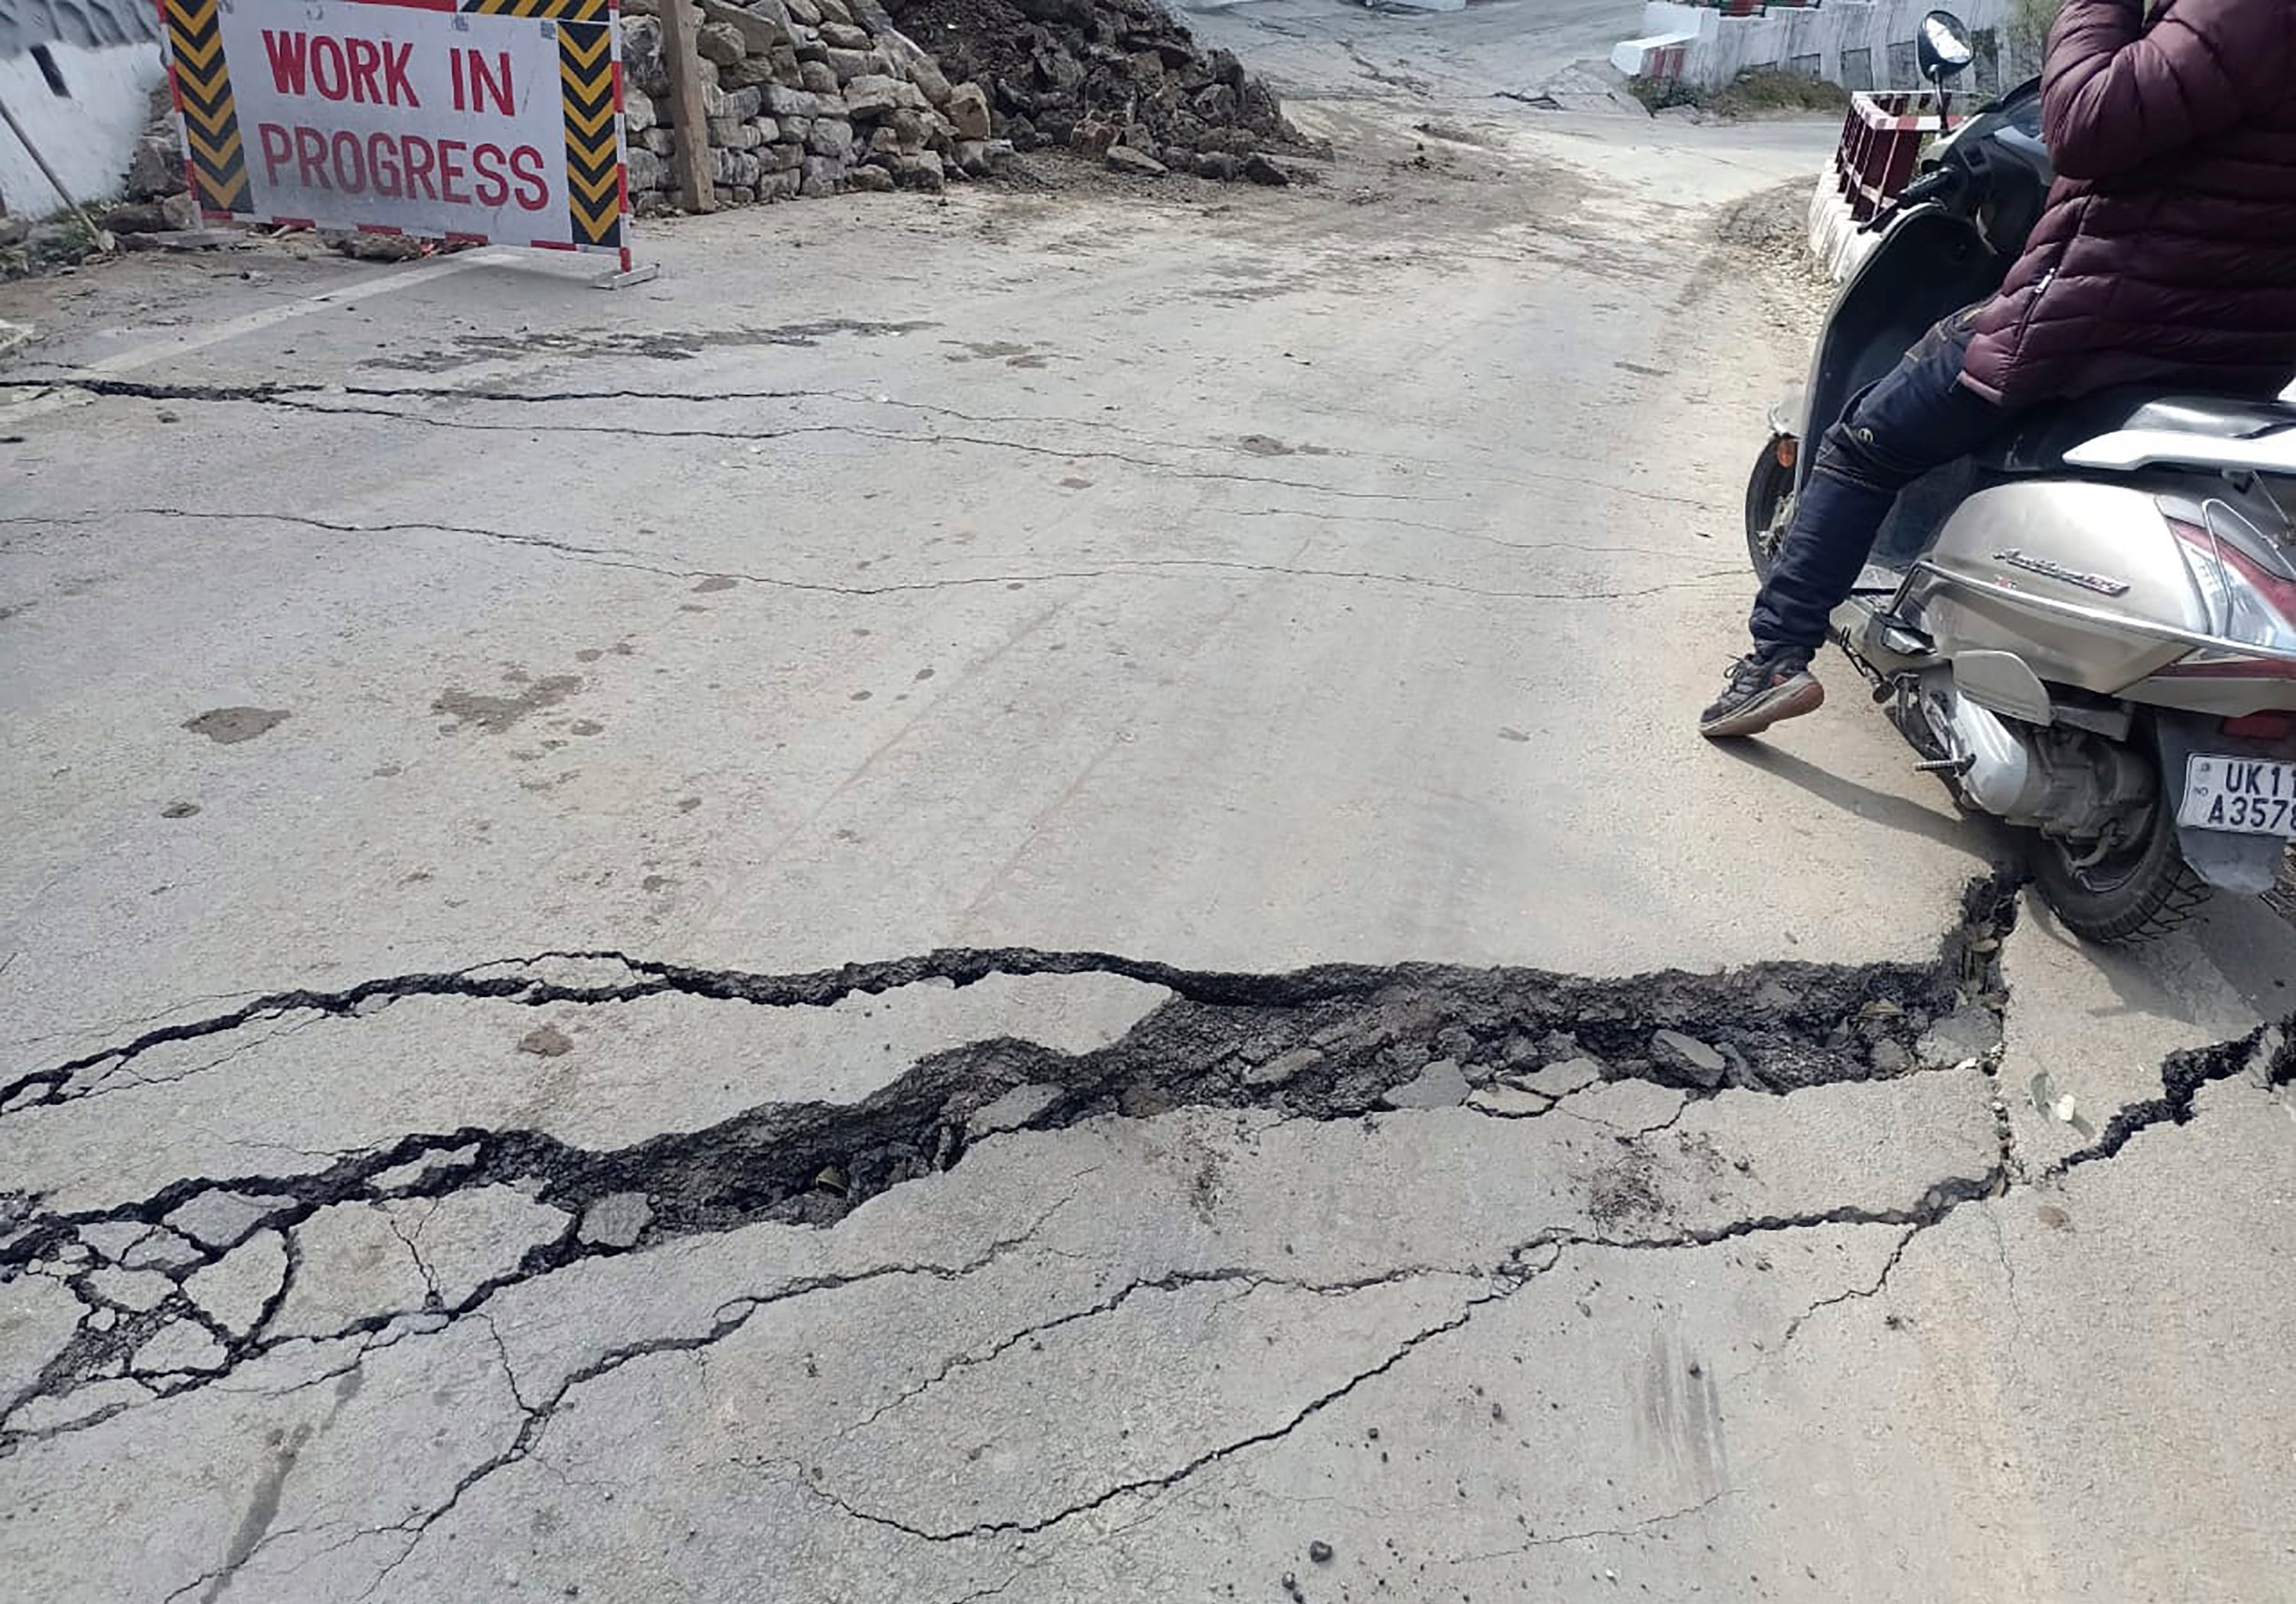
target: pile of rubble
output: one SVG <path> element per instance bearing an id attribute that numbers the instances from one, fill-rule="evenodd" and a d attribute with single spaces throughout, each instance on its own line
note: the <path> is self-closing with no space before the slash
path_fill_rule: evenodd
<path id="1" fill-rule="evenodd" d="M 1176 168 L 1214 178 L 1289 182 L 1266 147 L 1299 144 L 1273 93 L 1226 51 L 1204 52 L 1157 0 L 895 0 L 898 20 L 875 0 L 700 0 L 699 51 L 715 181 L 725 200 L 742 202 L 901 186 L 939 191 L 950 177 L 983 176 L 1014 148 L 1075 147 L 1119 168 L 1152 175 Z M 656 0 L 625 0 L 624 53 L 632 192 L 641 205 L 674 202 L 676 135 L 668 121 L 668 81 Z"/>
<path id="2" fill-rule="evenodd" d="M 949 72 L 988 90 L 1002 133 L 1020 150 L 1067 145 L 1115 157 L 1114 165 L 1146 171 L 1152 163 L 1223 179 L 1243 176 L 1271 183 L 1284 182 L 1283 169 L 1264 154 L 1267 147 L 1301 143 L 1267 85 L 1247 75 L 1232 52 L 1200 50 L 1189 31 L 1156 0 L 888 0 L 899 29 L 935 55 Z"/>
<path id="3" fill-rule="evenodd" d="M 1203 52 L 1157 0 L 898 0 L 899 24 L 879 0 L 700 0 L 697 45 L 714 190 L 720 203 L 739 204 L 865 190 L 941 190 L 951 179 L 986 176 L 1015 150 L 1073 147 L 1122 170 L 1157 176 L 1173 168 L 1214 178 L 1287 184 L 1291 172 L 1268 151 L 1300 143 L 1272 93 L 1226 51 Z M 630 192 L 639 210 L 674 207 L 679 199 L 659 0 L 623 0 L 623 53 Z M 104 214 L 113 233 L 175 233 L 199 226 L 184 186 L 171 95 L 162 84 L 123 184 L 128 204 Z M 386 236 L 345 236 L 359 253 L 412 250 L 413 242 Z"/>
<path id="4" fill-rule="evenodd" d="M 117 204 L 96 204 L 86 219 L 61 211 L 45 220 L 0 212 L 0 278 L 68 267 L 113 249 L 150 249 L 197 227 L 201 219 L 186 191 L 185 172 L 175 130 L 173 100 L 164 81 L 149 98 L 145 131 L 138 139 L 121 184 L 124 199 Z"/>
<path id="5" fill-rule="evenodd" d="M 900 187 L 938 191 L 953 176 L 986 175 L 1011 146 L 994 138 L 988 94 L 977 84 L 953 84 L 931 58 L 899 33 L 872 0 L 701 0 L 697 47 L 714 182 L 719 200 L 737 203 Z M 623 46 L 631 191 L 640 209 L 676 200 L 676 134 L 669 125 L 668 78 L 655 0 L 625 0 Z"/>
<path id="6" fill-rule="evenodd" d="M 132 202 L 152 202 L 186 192 L 187 184 L 184 158 L 176 123 L 172 88 L 164 77 L 149 94 L 144 128 L 135 146 L 124 180 L 124 194 Z"/>

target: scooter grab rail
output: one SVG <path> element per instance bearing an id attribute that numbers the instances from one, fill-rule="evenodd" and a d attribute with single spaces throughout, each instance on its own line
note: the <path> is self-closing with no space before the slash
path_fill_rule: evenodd
<path id="1" fill-rule="evenodd" d="M 2156 464 L 2276 475 L 2296 475 L 2296 424 L 2287 429 L 2244 439 L 2220 439 L 2169 430 L 2133 430 L 2112 431 L 2076 446 L 2063 453 L 2063 461 L 2070 466 L 2119 472 L 2133 471 Z"/>

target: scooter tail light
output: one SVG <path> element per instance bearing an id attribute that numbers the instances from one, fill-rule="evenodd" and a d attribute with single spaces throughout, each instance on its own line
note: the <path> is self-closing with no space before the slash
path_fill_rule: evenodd
<path id="1" fill-rule="evenodd" d="M 2296 659 L 2296 581 L 2268 570 L 2236 545 L 2198 525 L 2171 518 L 2169 524 L 2178 540 L 2186 567 L 2208 609 L 2211 633 L 2227 642 L 2258 649 L 2274 659 Z"/>
<path id="2" fill-rule="evenodd" d="M 2225 719 L 2221 723 L 2222 732 L 2230 738 L 2269 741 L 2284 741 L 2296 734 L 2296 715 L 2280 711 L 2264 711 Z"/>

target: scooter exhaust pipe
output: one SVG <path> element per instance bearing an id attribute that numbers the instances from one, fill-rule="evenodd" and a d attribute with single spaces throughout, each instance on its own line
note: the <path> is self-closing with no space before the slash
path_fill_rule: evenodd
<path id="1" fill-rule="evenodd" d="M 2051 778 L 2024 739 L 1997 715 L 1961 694 L 1946 675 L 1925 690 L 1924 707 L 1931 730 L 1959 770 L 1957 785 L 1972 805 L 1988 813 L 2018 822 L 2033 822 L 2047 804 L 2053 788 Z"/>
<path id="2" fill-rule="evenodd" d="M 1951 716 L 1961 750 L 1972 762 L 1961 782 L 1972 801 L 1987 811 L 2010 819 L 2030 814 L 2039 806 L 2050 788 L 2046 777 L 2038 773 L 2030 747 L 2002 718 L 1958 693 L 1953 693 Z"/>

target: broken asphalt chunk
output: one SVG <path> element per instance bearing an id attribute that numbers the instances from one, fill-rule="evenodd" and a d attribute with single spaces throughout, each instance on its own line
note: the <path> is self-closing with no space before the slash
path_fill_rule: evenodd
<path id="1" fill-rule="evenodd" d="M 227 1248 L 237 1243 L 269 1215 L 297 1207 L 292 1198 L 251 1195 L 219 1190 L 201 1192 L 165 1216 L 168 1226 L 209 1248 Z"/>
<path id="2" fill-rule="evenodd" d="M 1029 1084 L 1016 1087 L 972 1114 L 965 1122 L 968 1133 L 974 1141 L 990 1134 L 1021 1129 L 1050 1108 L 1064 1093 L 1061 1086 L 1046 1084 Z"/>
<path id="3" fill-rule="evenodd" d="M 200 1262 L 204 1256 L 191 1243 L 174 1232 L 160 1228 L 152 1228 L 149 1234 L 129 1249 L 120 1262 L 128 1269 L 165 1271 L 183 1268 Z"/>
<path id="4" fill-rule="evenodd" d="M 1583 1090 L 1603 1079 L 1603 1067 L 1591 1057 L 1577 1056 L 1546 1065 L 1528 1074 L 1515 1074 L 1507 1077 L 1512 1084 L 1524 1090 L 1558 1100 Z"/>
<path id="5" fill-rule="evenodd" d="M 1710 1044 L 1669 1028 L 1654 1032 L 1651 1039 L 1651 1056 L 1661 1066 L 1677 1072 L 1702 1089 L 1712 1090 L 1723 1085 L 1728 1072 L 1728 1060 Z"/>
<path id="6" fill-rule="evenodd" d="M 186 1277 L 183 1287 L 194 1305 L 235 1337 L 250 1333 L 287 1276 L 288 1258 L 282 1234 L 266 1229 L 226 1255 L 223 1259 Z"/>
<path id="7" fill-rule="evenodd" d="M 226 1362 L 224 1349 L 212 1335 L 192 1321 L 176 1321 L 163 1328 L 137 1349 L 130 1362 L 130 1370 L 142 1375 L 221 1371 Z"/>
<path id="8" fill-rule="evenodd" d="M 1919 1040 L 1914 1052 L 1924 1068 L 1949 1068 L 1969 1060 L 1984 1058 L 2000 1045 L 2002 1039 L 2001 1021 L 1990 1009 L 1972 1005 L 1963 1007 L 1935 1021 Z"/>
<path id="9" fill-rule="evenodd" d="M 1457 1063 L 1445 1058 L 1430 1063 L 1414 1079 L 1388 1090 L 1379 1100 L 1384 1107 L 1398 1109 L 1431 1109 L 1459 1107 L 1468 1100 L 1472 1089 Z"/>
<path id="10" fill-rule="evenodd" d="M 609 1194 L 594 1201 L 585 1212 L 578 1230 L 578 1240 L 586 1244 L 626 1248 L 635 1244 L 654 1215 L 652 1204 L 644 1193 L 632 1191 Z"/>

